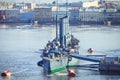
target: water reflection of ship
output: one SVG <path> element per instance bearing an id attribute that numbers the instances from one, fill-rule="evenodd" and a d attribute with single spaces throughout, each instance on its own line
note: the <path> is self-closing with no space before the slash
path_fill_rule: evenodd
<path id="1" fill-rule="evenodd" d="M 107 21 L 107 25 L 110 26 L 111 25 L 111 21 Z"/>
<path id="2" fill-rule="evenodd" d="M 108 21 L 104 21 L 104 24 L 110 26 L 112 25 L 112 21 L 110 20 L 106 20 Z"/>
<path id="3" fill-rule="evenodd" d="M 33 25 L 23 25 L 21 26 L 16 26 L 17 29 L 33 29 Z"/>
<path id="4" fill-rule="evenodd" d="M 9 27 L 5 24 L 2 24 L 0 27 L 0 29 L 5 29 Z"/>

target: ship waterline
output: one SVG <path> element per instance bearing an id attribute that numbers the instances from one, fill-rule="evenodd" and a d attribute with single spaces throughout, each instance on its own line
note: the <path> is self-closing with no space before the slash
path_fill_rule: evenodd
<path id="1" fill-rule="evenodd" d="M 65 70 L 67 73 L 67 66 L 77 65 L 78 64 L 78 60 L 74 58 L 72 58 L 72 59 L 69 63 L 68 65 L 68 57 L 64 57 L 64 58 L 56 60 L 50 60 L 51 65 L 50 63 L 51 66 L 50 69 L 51 67 L 51 71 L 49 72 L 54 73 Z"/>

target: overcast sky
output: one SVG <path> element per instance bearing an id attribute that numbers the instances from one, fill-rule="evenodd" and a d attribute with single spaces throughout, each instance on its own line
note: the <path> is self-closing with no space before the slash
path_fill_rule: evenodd
<path id="1" fill-rule="evenodd" d="M 0 0 L 1 3 L 1 1 L 10 2 L 25 2 L 38 3 L 51 3 L 56 0 Z M 73 2 L 86 1 L 96 1 L 94 0 L 68 0 L 68 2 Z M 61 3 L 66 2 L 66 0 L 57 0 Z M 120 0 L 104 0 L 107 1 L 120 1 Z M 96 0 L 98 1 L 100 0 Z"/>
<path id="2" fill-rule="evenodd" d="M 0 1 L 11 2 L 26 2 L 39 3 L 51 3 L 56 0 L 0 0 Z M 77 2 L 82 1 L 82 0 L 68 0 L 68 2 Z M 62 2 L 66 2 L 66 0 L 57 0 L 62 3 Z M 86 0 L 83 0 L 84 1 Z"/>

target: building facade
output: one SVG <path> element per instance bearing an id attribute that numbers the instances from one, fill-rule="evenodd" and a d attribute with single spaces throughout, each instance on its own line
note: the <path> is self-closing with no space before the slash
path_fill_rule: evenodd
<path id="1" fill-rule="evenodd" d="M 110 10 L 105 10 L 104 13 L 104 22 L 106 25 L 109 20 L 111 23 L 112 24 L 120 24 L 120 11 L 112 10 L 108 11 Z"/>
<path id="2" fill-rule="evenodd" d="M 104 14 L 102 12 L 98 12 L 88 11 L 80 11 L 79 18 L 80 18 L 80 22 L 84 24 L 103 24 L 104 18 Z"/>
<path id="3" fill-rule="evenodd" d="M 20 10 L 18 9 L 6 9 L 4 10 L 0 10 L 0 19 L 1 21 L 0 22 L 18 22 L 19 18 Z"/>
<path id="4" fill-rule="evenodd" d="M 20 13 L 19 17 L 19 21 L 22 22 L 29 22 L 33 23 L 35 19 L 35 14 L 32 10 L 31 12 L 26 12 Z"/>
<path id="5" fill-rule="evenodd" d="M 0 10 L 0 21 L 4 21 L 6 19 L 5 10 Z"/>
<path id="6" fill-rule="evenodd" d="M 26 7 L 27 6 L 29 11 L 34 10 L 34 9 L 36 6 L 36 4 L 32 3 L 25 3 Z"/>
<path id="7" fill-rule="evenodd" d="M 37 22 L 41 24 L 46 23 L 52 23 L 53 21 L 52 12 L 51 8 L 36 8 L 34 9 L 35 15 L 35 21 L 39 21 Z"/>
<path id="8" fill-rule="evenodd" d="M 70 10 L 70 19 L 69 17 L 70 24 L 80 24 L 80 18 L 79 14 L 80 16 L 79 8 L 74 8 Z"/>

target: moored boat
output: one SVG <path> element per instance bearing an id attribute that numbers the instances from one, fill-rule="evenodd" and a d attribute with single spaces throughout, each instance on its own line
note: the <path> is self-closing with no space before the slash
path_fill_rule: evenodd
<path id="1" fill-rule="evenodd" d="M 99 65 L 99 70 L 101 74 L 115 74 L 120 75 L 120 57 L 118 56 L 113 56 L 111 57 L 106 57 L 102 60 L 101 61 Z"/>
<path id="2" fill-rule="evenodd" d="M 77 64 L 78 60 L 74 58 L 70 57 L 70 54 L 79 54 L 79 40 L 77 39 L 70 33 L 68 23 L 68 16 L 64 16 L 66 17 L 60 18 L 59 23 L 59 30 L 58 34 L 54 40 L 50 41 L 49 40 L 46 46 L 44 50 L 43 48 L 42 56 L 41 54 L 42 60 L 38 62 L 38 65 L 43 67 L 44 72 L 48 74 L 54 73 L 60 71 L 65 70 L 68 65 L 73 65 Z"/>

